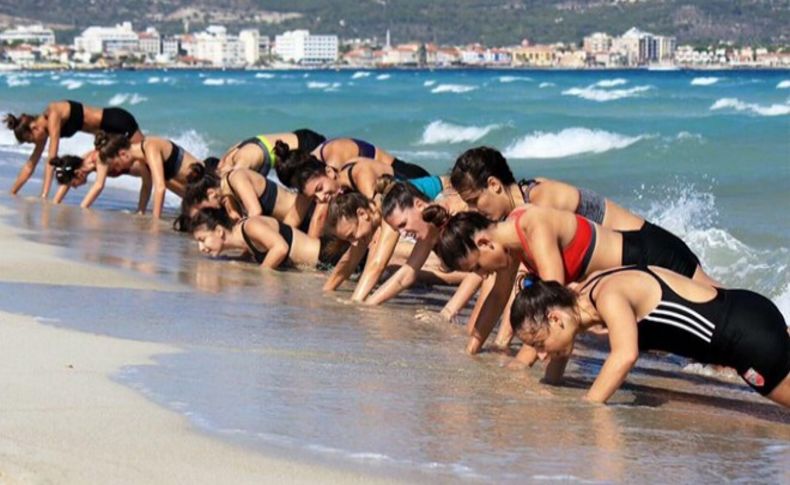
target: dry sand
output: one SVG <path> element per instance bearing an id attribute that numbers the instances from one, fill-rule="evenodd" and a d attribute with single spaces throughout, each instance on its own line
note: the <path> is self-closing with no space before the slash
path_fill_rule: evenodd
<path id="1" fill-rule="evenodd" d="M 123 366 L 152 364 L 151 355 L 180 351 L 165 345 L 124 340 L 51 327 L 37 322 L 33 317 L 0 312 L 0 483 L 55 483 L 60 484 L 117 483 L 212 483 L 370 483 L 387 481 L 349 471 L 276 458 L 219 441 L 194 430 L 184 417 L 156 405 L 134 391 L 109 379 Z M 158 283 L 109 269 L 60 259 L 52 247 L 23 240 L 13 228 L 0 224 L 0 281 L 155 289 Z M 10 210 L 0 207 L 0 216 Z"/>

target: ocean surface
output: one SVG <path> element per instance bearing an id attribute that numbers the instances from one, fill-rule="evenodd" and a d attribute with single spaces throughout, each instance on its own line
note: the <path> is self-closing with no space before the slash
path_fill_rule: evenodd
<path id="1" fill-rule="evenodd" d="M 129 177 L 112 180 L 92 212 L 76 208 L 87 187 L 71 192 L 61 208 L 37 201 L 41 170 L 17 198 L 6 192 L 31 146 L 18 146 L 9 130 L 0 130 L 0 203 L 14 209 L 8 221 L 36 241 L 59 246 L 67 257 L 135 272 L 178 286 L 179 292 L 107 290 L 41 285 L 0 284 L 0 309 L 38 316 L 44 323 L 128 338 L 166 342 L 185 348 L 183 353 L 156 358 L 159 365 L 127 368 L 116 379 L 185 416 L 201 431 L 251 447 L 422 481 L 466 479 L 511 482 L 544 480 L 607 481 L 790 481 L 790 416 L 748 390 L 736 379 L 705 377 L 679 358 L 646 356 L 609 407 L 590 406 L 578 400 L 603 363 L 600 343 L 588 341 L 569 371 L 572 386 L 552 389 L 537 384 L 542 370 L 515 372 L 500 368 L 507 359 L 489 352 L 473 358 L 464 355 L 462 329 L 414 319 L 417 309 L 438 309 L 449 294 L 446 289 L 417 289 L 388 306 L 371 309 L 347 305 L 348 290 L 332 296 L 320 295 L 321 276 L 314 273 L 262 274 L 250 265 L 202 257 L 189 239 L 132 214 L 140 181 Z M 0 74 L 0 112 L 40 112 L 51 99 L 76 99 L 95 106 L 123 106 L 136 116 L 145 133 L 170 137 L 198 157 L 221 154 L 230 144 L 253 135 L 308 127 L 327 135 L 363 138 L 435 173 L 446 173 L 462 150 L 485 143 L 503 150 L 518 177 L 550 176 L 596 190 L 680 235 L 699 255 L 710 274 L 728 285 L 753 289 L 769 296 L 790 318 L 790 192 L 790 71 L 649 72 L 645 71 L 468 71 L 106 72 L 27 72 Z M 62 143 L 62 155 L 90 150 L 91 137 L 80 134 Z M 179 200 L 171 196 L 167 206 L 174 212 Z"/>

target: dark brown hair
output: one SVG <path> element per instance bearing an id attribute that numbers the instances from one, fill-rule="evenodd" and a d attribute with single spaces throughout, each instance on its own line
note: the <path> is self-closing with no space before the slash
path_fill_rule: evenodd
<path id="1" fill-rule="evenodd" d="M 94 145 L 99 154 L 99 159 L 104 163 L 106 163 L 117 156 L 120 150 L 130 148 L 130 140 L 123 134 L 108 133 L 100 130 L 95 136 Z"/>
<path id="2" fill-rule="evenodd" d="M 440 228 L 439 237 L 433 249 L 440 258 L 445 267 L 451 270 L 459 270 L 459 261 L 464 258 L 473 250 L 477 250 L 477 246 L 474 240 L 474 236 L 478 231 L 483 230 L 495 223 L 478 212 L 461 212 L 451 217 L 446 209 L 437 205 L 430 205 L 424 209 L 422 214 L 423 220 Z"/>
<path id="3" fill-rule="evenodd" d="M 193 232 L 202 226 L 204 226 L 209 230 L 214 230 L 218 225 L 230 230 L 234 225 L 234 223 L 224 209 L 210 208 L 203 208 L 188 222 L 188 231 Z"/>
<path id="4" fill-rule="evenodd" d="M 220 181 L 215 172 L 206 168 L 203 164 L 197 163 L 192 163 L 189 168 L 189 172 L 186 178 L 187 182 L 186 189 L 182 201 L 181 208 L 183 213 L 188 214 L 192 207 L 204 201 L 208 198 L 208 190 L 214 188 L 216 189 L 220 187 Z"/>
<path id="5" fill-rule="evenodd" d="M 303 193 L 305 186 L 310 179 L 325 174 L 327 165 L 306 151 L 296 150 L 292 150 L 288 151 L 286 157 L 281 157 L 278 153 L 283 152 L 283 146 L 287 148 L 288 145 L 278 140 L 275 150 L 278 160 L 274 167 L 280 181 L 287 187 L 296 189 Z"/>
<path id="6" fill-rule="evenodd" d="M 9 112 L 4 118 L 5 126 L 14 133 L 15 137 L 19 143 L 29 142 L 32 141 L 32 133 L 31 124 L 36 118 L 35 116 L 24 113 L 17 117 Z"/>
<path id="7" fill-rule="evenodd" d="M 427 203 L 431 201 L 413 185 L 407 181 L 402 181 L 396 180 L 392 175 L 383 175 L 377 181 L 375 192 L 382 195 L 382 205 L 381 207 L 383 218 L 389 217 L 396 208 L 401 210 L 410 208 L 414 206 L 415 199 L 419 199 Z"/>
<path id="8" fill-rule="evenodd" d="M 497 149 L 483 146 L 467 150 L 457 159 L 450 176 L 452 186 L 459 192 L 486 188 L 490 176 L 498 179 L 506 186 L 516 183 L 514 176 L 503 155 Z"/>
<path id="9" fill-rule="evenodd" d="M 556 307 L 568 309 L 576 306 L 577 294 L 573 291 L 554 280 L 545 281 L 531 275 L 526 279 L 519 282 L 520 290 L 517 294 L 511 307 L 510 320 L 513 330 L 518 331 L 523 328 L 528 332 L 533 335 L 544 329 L 548 329 L 548 313 L 551 309 Z"/>
<path id="10" fill-rule="evenodd" d="M 83 160 L 82 158 L 77 156 L 65 155 L 66 156 L 57 157 L 49 161 L 49 164 L 54 167 L 54 175 L 59 184 L 66 185 L 70 184 L 74 177 L 77 170 L 82 166 Z"/>
<path id="11" fill-rule="evenodd" d="M 329 204 L 326 222 L 326 227 L 333 232 L 341 219 L 357 220 L 357 209 L 367 209 L 371 207 L 371 201 L 359 192 L 350 192 L 334 197 Z"/>

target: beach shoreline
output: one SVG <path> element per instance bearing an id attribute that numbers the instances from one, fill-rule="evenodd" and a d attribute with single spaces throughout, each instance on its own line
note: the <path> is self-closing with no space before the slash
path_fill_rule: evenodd
<path id="1" fill-rule="evenodd" d="M 0 384 L 4 390 L 0 398 L 0 483 L 254 483 L 281 481 L 292 483 L 391 483 L 395 481 L 346 470 L 272 457 L 201 434 L 190 425 L 187 418 L 156 405 L 137 392 L 114 381 L 112 377 L 125 367 L 155 365 L 154 356 L 181 352 L 178 348 L 168 345 L 127 340 L 52 327 L 36 320 L 33 316 L 17 315 L 0 310 Z M 54 247 L 27 241 L 5 223 L 0 223 L 0 250 L 6 256 L 0 264 L 0 280 L 6 282 L 167 290 L 165 286 L 114 270 L 58 258 Z M 7 216 L 9 209 L 1 207 L 0 215 Z"/>

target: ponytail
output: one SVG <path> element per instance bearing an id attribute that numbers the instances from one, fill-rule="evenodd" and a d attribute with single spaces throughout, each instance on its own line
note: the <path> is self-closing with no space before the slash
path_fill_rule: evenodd
<path id="1" fill-rule="evenodd" d="M 473 236 L 479 231 L 486 229 L 495 223 L 478 212 L 461 212 L 451 217 L 446 209 L 437 205 L 432 205 L 425 208 L 422 213 L 423 220 L 440 228 L 439 237 L 433 249 L 442 261 L 445 267 L 451 270 L 460 270 L 459 262 L 471 252 L 478 249 Z"/>

